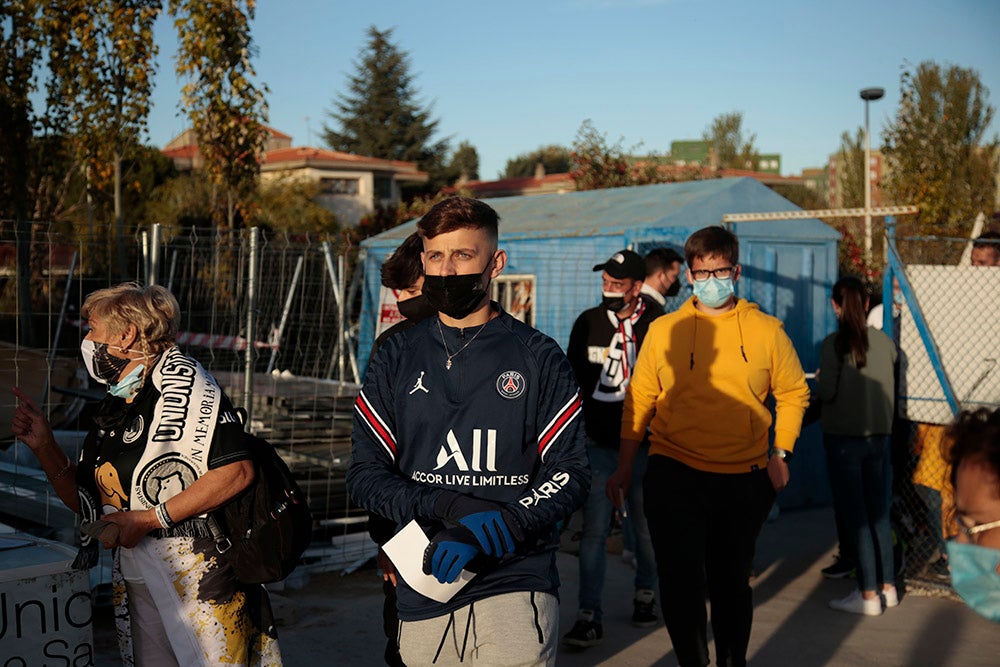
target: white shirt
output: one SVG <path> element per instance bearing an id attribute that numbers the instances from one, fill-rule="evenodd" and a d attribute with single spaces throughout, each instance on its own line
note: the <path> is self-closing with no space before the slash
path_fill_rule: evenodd
<path id="1" fill-rule="evenodd" d="M 645 294 L 649 296 L 662 306 L 666 305 L 666 297 L 648 284 L 644 282 L 641 287 L 640 293 Z"/>

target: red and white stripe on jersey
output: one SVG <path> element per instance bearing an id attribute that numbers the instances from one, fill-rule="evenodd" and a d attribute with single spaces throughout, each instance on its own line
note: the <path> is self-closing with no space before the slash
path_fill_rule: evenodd
<path id="1" fill-rule="evenodd" d="M 578 391 L 556 414 L 554 418 L 549 422 L 541 432 L 538 439 L 538 451 L 540 456 L 544 461 L 545 454 L 553 443 L 573 420 L 578 417 L 582 410 L 581 398 Z"/>
<path id="2" fill-rule="evenodd" d="M 376 439 L 382 446 L 393 460 L 396 458 L 397 446 L 395 437 L 382 418 L 373 407 L 362 390 L 359 394 L 355 404 L 355 408 Z"/>

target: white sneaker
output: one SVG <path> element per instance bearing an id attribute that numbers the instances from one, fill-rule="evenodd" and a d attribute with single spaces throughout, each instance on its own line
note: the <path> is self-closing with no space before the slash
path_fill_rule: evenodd
<path id="1" fill-rule="evenodd" d="M 846 612 L 871 616 L 882 615 L 882 605 L 881 598 L 877 596 L 871 599 L 865 599 L 860 590 L 855 590 L 847 596 L 841 599 L 837 599 L 829 601 L 829 606 L 833 609 Z"/>
<path id="2" fill-rule="evenodd" d="M 890 608 L 898 606 L 899 602 L 897 590 L 894 585 L 893 587 L 887 589 L 883 589 L 881 593 L 884 599 L 886 608 Z"/>

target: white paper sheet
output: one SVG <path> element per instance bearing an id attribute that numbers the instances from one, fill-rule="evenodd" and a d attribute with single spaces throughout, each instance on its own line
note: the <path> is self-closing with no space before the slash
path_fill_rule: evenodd
<path id="1" fill-rule="evenodd" d="M 383 545 L 383 550 L 396 567 L 397 573 L 412 588 L 423 595 L 438 602 L 447 602 L 473 578 L 475 574 L 463 569 L 456 580 L 449 584 L 442 584 L 432 575 L 423 574 L 423 555 L 430 541 L 416 521 L 411 521 L 390 540 Z"/>

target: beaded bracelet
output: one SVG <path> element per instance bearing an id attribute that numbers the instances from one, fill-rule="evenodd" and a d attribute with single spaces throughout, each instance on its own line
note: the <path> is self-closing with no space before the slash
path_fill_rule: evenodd
<path id="1" fill-rule="evenodd" d="M 67 475 L 70 471 L 73 465 L 71 460 L 67 460 L 66 466 L 53 476 L 50 477 L 50 481 L 54 483 L 58 481 Z"/>
<path id="2" fill-rule="evenodd" d="M 163 529 L 168 529 L 173 528 L 176 524 L 171 518 L 165 506 L 165 502 L 155 505 L 154 509 L 155 515 L 159 523 Z"/>

